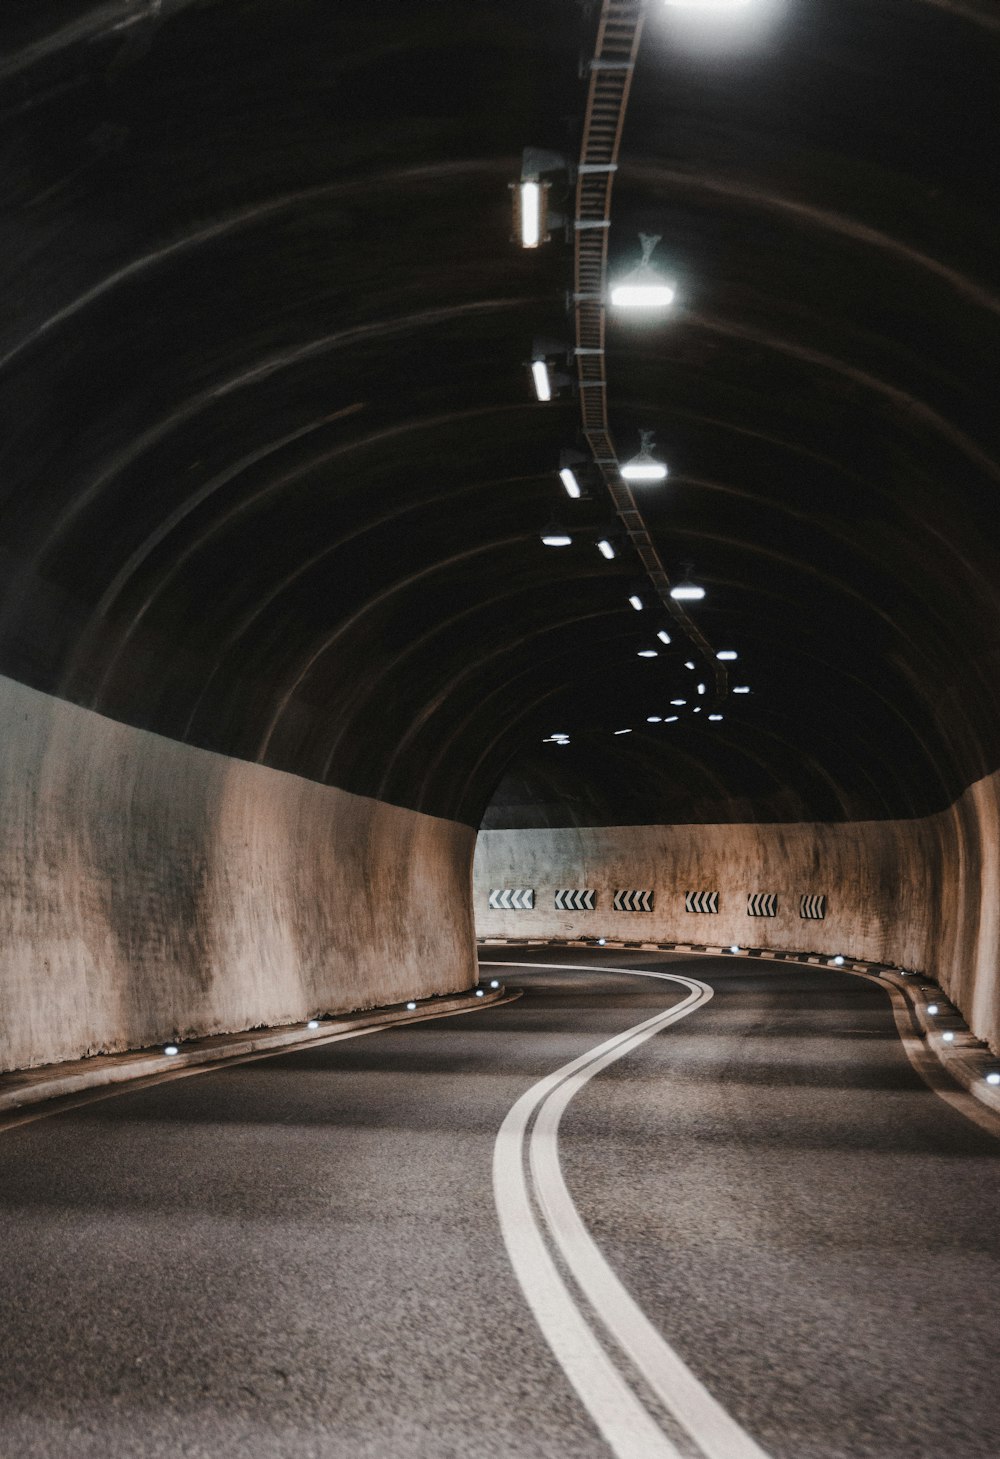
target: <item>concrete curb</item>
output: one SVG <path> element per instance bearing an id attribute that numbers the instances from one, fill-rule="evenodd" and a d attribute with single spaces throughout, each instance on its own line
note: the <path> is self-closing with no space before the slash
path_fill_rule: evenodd
<path id="1" fill-rule="evenodd" d="M 663 951 L 699 955 L 757 958 L 777 962 L 790 962 L 856 974 L 894 986 L 906 1000 L 915 1033 L 953 1081 L 994 1114 L 1000 1117 L 1000 1084 L 987 1084 L 987 1074 L 1000 1074 L 1000 1058 L 969 1030 L 960 1012 L 931 978 L 918 972 L 883 963 L 845 957 L 837 964 L 834 955 L 803 951 L 779 951 L 741 946 L 736 954 L 718 945 L 589 938 L 583 939 L 507 939 L 487 938 L 479 940 L 480 947 L 510 946 L 585 947 L 594 950 Z M 939 1012 L 934 1016 L 928 1011 L 930 1005 L 937 1005 Z"/>
<path id="2" fill-rule="evenodd" d="M 396 1026 L 420 1022 L 495 1005 L 518 996 L 500 984 L 497 988 L 483 987 L 481 997 L 472 992 L 418 1000 L 414 1011 L 401 1004 L 332 1019 L 320 1019 L 316 1030 L 299 1024 L 256 1031 L 211 1036 L 181 1044 L 177 1055 L 166 1055 L 161 1048 L 110 1055 L 98 1055 L 82 1060 L 0 1075 L 0 1116 L 17 1112 L 34 1105 L 117 1085 L 161 1077 L 181 1070 L 217 1066 L 262 1055 L 316 1045 Z"/>

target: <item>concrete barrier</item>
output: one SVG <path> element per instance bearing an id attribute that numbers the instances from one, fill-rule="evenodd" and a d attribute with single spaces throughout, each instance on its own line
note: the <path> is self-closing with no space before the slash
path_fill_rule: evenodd
<path id="1" fill-rule="evenodd" d="M 0 678 L 0 1071 L 184 1039 L 300 1021 L 316 1012 L 341 1013 L 470 987 L 477 977 L 469 889 L 475 834 L 470 828 L 164 739 Z"/>
<path id="2" fill-rule="evenodd" d="M 974 1034 L 1000 1053 L 1000 778 L 993 774 L 970 787 L 948 811 L 918 820 L 877 822 L 597 827 L 480 832 L 475 863 L 474 896 L 477 933 L 481 936 L 564 938 L 588 936 L 759 946 L 782 951 L 809 947 L 928 971 L 963 1012 Z M 489 910 L 485 890 L 507 885 L 534 888 L 533 912 Z M 651 912 L 616 912 L 612 906 L 616 890 L 631 887 L 651 887 L 656 894 Z M 556 910 L 554 890 L 575 886 L 597 889 L 594 911 Z M 685 911 L 686 893 L 719 891 L 717 914 Z M 748 916 L 748 896 L 774 894 L 778 905 L 774 917 Z M 822 919 L 803 920 L 801 898 L 806 894 L 827 897 Z"/>

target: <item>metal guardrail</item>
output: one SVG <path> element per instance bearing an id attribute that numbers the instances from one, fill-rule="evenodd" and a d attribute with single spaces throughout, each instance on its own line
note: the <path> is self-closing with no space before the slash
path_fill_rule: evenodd
<path id="1" fill-rule="evenodd" d="M 629 93 L 645 16 L 646 0 L 603 0 L 593 56 L 589 64 L 589 84 L 577 173 L 574 221 L 574 277 L 575 354 L 583 435 L 620 520 L 658 596 L 687 639 L 709 661 L 717 700 L 725 696 L 729 679 L 705 636 L 670 593 L 671 582 L 630 487 L 621 475 L 620 463 L 609 431 L 605 353 L 608 234 L 610 228 L 612 192 Z"/>

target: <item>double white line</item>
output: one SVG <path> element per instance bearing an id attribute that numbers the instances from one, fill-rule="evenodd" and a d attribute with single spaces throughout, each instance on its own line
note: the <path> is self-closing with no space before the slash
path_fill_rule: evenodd
<path id="1" fill-rule="evenodd" d="M 594 1075 L 710 1000 L 714 989 L 697 979 L 657 972 L 577 965 L 505 962 L 497 966 L 638 975 L 682 985 L 689 992 L 678 1004 L 593 1048 L 532 1086 L 509 1111 L 496 1138 L 493 1167 L 494 1193 L 502 1234 L 518 1281 L 547 1342 L 616 1459 L 684 1459 L 615 1361 L 623 1355 L 657 1400 L 695 1443 L 705 1459 L 768 1459 L 767 1455 L 718 1403 L 651 1324 L 609 1266 L 584 1225 L 562 1176 L 558 1152 L 558 1126 L 569 1101 Z M 576 1295 L 561 1274 L 553 1255 L 557 1253 L 584 1301 Z"/>

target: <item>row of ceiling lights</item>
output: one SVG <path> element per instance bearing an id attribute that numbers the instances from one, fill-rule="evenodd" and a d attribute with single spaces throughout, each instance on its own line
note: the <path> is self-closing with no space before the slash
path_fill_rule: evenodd
<path id="1" fill-rule="evenodd" d="M 652 263 L 652 256 L 661 235 L 640 234 L 641 261 L 609 289 L 610 302 L 615 308 L 650 310 L 669 308 L 677 291 Z M 514 190 L 515 231 L 523 248 L 534 249 L 547 239 L 549 184 L 538 175 L 527 175 Z M 619 468 L 624 481 L 637 484 L 660 483 L 668 477 L 668 465 L 653 454 L 654 432 L 641 429 L 639 452 Z M 551 401 L 556 388 L 569 380 L 550 372 L 548 358 L 553 352 L 536 343 L 530 365 L 536 397 L 543 404 Z M 577 453 L 563 452 L 558 475 L 569 499 L 580 499 L 584 493 L 570 458 Z M 668 7 L 716 11 L 737 8 L 748 0 L 663 0 Z M 696 602 L 705 598 L 705 588 L 686 579 L 671 586 L 670 595 L 676 601 Z M 571 546 L 573 536 L 555 521 L 542 531 L 541 542 L 550 548 Z M 617 557 L 614 543 L 605 536 L 594 544 L 607 560 Z M 677 723 L 679 715 L 647 716 L 647 724 Z M 554 733 L 542 742 L 563 745 L 571 743 L 568 734 Z M 721 661 L 734 661 L 738 656 L 735 650 L 721 650 L 715 656 Z M 644 602 L 636 592 L 627 600 L 636 611 L 643 611 Z M 659 649 L 639 649 L 638 657 L 658 658 Z M 656 635 L 665 646 L 671 642 L 670 635 L 662 628 Z M 554 154 L 538 154 L 550 163 L 563 161 Z M 749 694 L 749 686 L 739 685 L 731 691 L 737 694 Z M 686 699 L 676 698 L 670 702 L 675 708 L 686 705 Z M 708 719 L 715 722 L 723 720 L 721 713 L 710 713 Z M 631 728 L 615 730 L 614 735 L 631 734 Z M 698 683 L 698 694 L 706 693 L 706 685 Z M 701 713 L 700 705 L 691 712 Z M 685 666 L 694 670 L 693 661 Z"/>

